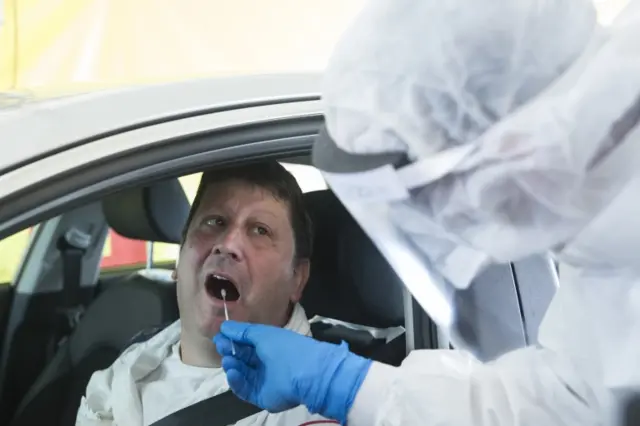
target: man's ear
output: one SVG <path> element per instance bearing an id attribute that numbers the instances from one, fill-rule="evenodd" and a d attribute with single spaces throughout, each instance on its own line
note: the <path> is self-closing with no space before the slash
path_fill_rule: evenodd
<path id="1" fill-rule="evenodd" d="M 309 278 L 311 265 L 309 259 L 302 259 L 297 261 L 294 271 L 294 275 L 295 287 L 291 297 L 291 301 L 295 303 L 299 302 L 301 298 L 306 285 Z"/>
<path id="2" fill-rule="evenodd" d="M 179 253 L 175 261 L 175 265 L 171 275 L 172 280 L 177 281 L 178 277 L 178 265 L 180 257 L 181 252 L 184 245 L 185 244 L 181 244 L 179 249 Z"/>

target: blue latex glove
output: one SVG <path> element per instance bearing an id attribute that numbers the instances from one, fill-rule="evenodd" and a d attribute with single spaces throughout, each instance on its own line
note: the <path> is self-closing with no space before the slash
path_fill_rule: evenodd
<path id="1" fill-rule="evenodd" d="M 345 423 L 347 415 L 371 365 L 371 361 L 349 352 L 347 344 L 336 345 L 318 341 L 285 329 L 270 326 L 227 321 L 221 325 L 221 333 L 213 337 L 218 351 L 222 356 L 222 366 L 226 373 L 228 382 L 233 392 L 241 398 L 261 408 L 273 413 L 279 412 L 304 404 L 310 412 Z M 232 355 L 231 340 L 235 345 L 236 356 Z"/>

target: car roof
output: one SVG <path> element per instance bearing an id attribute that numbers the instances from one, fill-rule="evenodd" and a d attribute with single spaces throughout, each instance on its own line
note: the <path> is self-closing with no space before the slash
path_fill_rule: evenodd
<path id="1" fill-rule="evenodd" d="M 291 101 L 319 97 L 320 74 L 308 73 L 214 78 L 185 81 L 167 84 L 135 87 L 103 91 L 24 103 L 16 107 L 0 109 L 0 138 L 3 148 L 3 154 L 0 158 L 0 174 L 30 160 L 70 147 L 79 142 L 126 128 L 131 128 L 146 123 L 166 120 L 177 116 L 192 115 L 220 108 L 265 102 Z"/>

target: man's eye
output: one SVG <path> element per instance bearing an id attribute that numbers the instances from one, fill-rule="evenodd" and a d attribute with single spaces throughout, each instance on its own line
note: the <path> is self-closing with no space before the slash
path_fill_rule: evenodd
<path id="1" fill-rule="evenodd" d="M 265 236 L 269 235 L 269 231 L 266 227 L 260 226 L 256 226 L 253 228 L 253 232 L 258 235 Z"/>
<path id="2" fill-rule="evenodd" d="M 223 218 L 219 217 L 213 217 L 215 218 L 210 218 L 205 221 L 205 223 L 207 226 L 214 227 L 219 227 L 224 226 L 225 222 Z"/>

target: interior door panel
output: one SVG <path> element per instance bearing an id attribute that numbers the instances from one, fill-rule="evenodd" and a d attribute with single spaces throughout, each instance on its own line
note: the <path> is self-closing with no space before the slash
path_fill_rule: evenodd
<path id="1" fill-rule="evenodd" d="M 0 295 L 0 303 L 6 303 L 7 309 L 3 312 L 2 355 L 2 368 L 0 395 L 0 424 L 7 424 L 11 416 L 26 393 L 47 364 L 56 348 L 56 327 L 59 323 L 60 307 L 64 305 L 67 295 L 62 292 L 64 282 L 61 253 L 57 248 L 58 240 L 68 231 L 73 228 L 90 235 L 92 243 L 83 257 L 81 273 L 81 285 L 77 298 L 80 303 L 86 306 L 94 296 L 107 228 L 100 203 L 93 203 L 67 212 L 59 216 L 42 223 L 32 241 L 17 280 L 14 286 L 3 286 L 11 289 L 8 295 Z"/>
<path id="2" fill-rule="evenodd" d="M 11 305 L 13 297 L 14 289 L 11 283 L 2 283 L 0 286 L 0 352 L 2 349 L 2 343 L 4 340 L 4 335 L 9 315 L 9 312 Z"/>
<path id="3" fill-rule="evenodd" d="M 38 293 L 31 295 L 16 293 L 14 306 L 25 308 L 25 318 L 15 329 L 8 352 L 7 368 L 4 380 L 1 424 L 7 424 L 17 406 L 43 370 L 55 347 L 55 342 L 51 340 L 56 322 L 57 308 L 64 301 L 64 296 L 60 290 L 56 292 Z M 94 288 L 89 287 L 81 289 L 80 301 L 86 304 L 92 299 Z"/>

